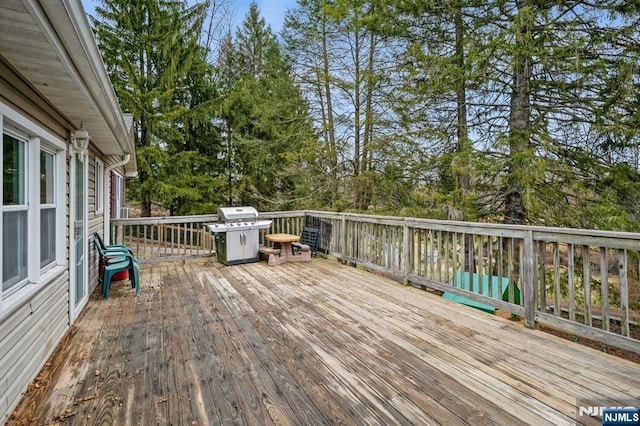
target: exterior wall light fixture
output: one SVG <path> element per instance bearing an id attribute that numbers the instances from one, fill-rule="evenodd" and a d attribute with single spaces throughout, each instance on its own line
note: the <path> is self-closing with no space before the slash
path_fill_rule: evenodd
<path id="1" fill-rule="evenodd" d="M 70 134 L 70 140 L 73 146 L 73 150 L 78 153 L 82 154 L 86 153 L 88 149 L 89 143 L 91 139 L 87 130 L 83 127 L 82 122 L 80 128 Z"/>

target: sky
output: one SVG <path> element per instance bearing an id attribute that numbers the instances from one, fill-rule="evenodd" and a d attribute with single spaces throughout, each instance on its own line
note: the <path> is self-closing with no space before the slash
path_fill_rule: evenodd
<path id="1" fill-rule="evenodd" d="M 296 7 L 298 0 L 255 0 L 261 15 L 265 20 L 275 34 L 279 33 L 281 29 L 285 13 L 289 9 Z M 242 21 L 249 9 L 250 0 L 229 0 L 230 8 L 232 11 L 233 17 L 236 24 Z M 99 0 L 82 0 L 83 7 L 88 14 L 93 15 L 95 7 Z"/>

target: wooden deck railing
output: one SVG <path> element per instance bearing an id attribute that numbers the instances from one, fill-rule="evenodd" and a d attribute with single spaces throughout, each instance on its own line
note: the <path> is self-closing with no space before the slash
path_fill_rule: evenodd
<path id="1" fill-rule="evenodd" d="M 207 215 L 203 216 L 157 217 L 122 219 L 112 219 L 112 237 L 115 244 L 124 244 L 133 249 L 134 253 L 141 263 L 148 262 L 175 260 L 212 255 L 216 252 L 213 236 L 203 225 L 217 220 L 217 215 Z"/>
<path id="2" fill-rule="evenodd" d="M 299 234 L 305 225 L 320 229 L 320 252 L 343 261 L 387 274 L 404 283 L 449 293 L 521 316 L 529 328 L 541 324 L 618 347 L 640 353 L 640 234 L 570 229 L 427 220 L 423 219 L 312 211 L 261 213 L 259 217 L 273 219 L 272 227 L 261 234 L 279 232 Z M 218 220 L 216 215 L 167 218 L 124 219 L 113 221 L 115 234 L 124 236 L 124 243 L 134 248 L 142 261 L 175 259 L 212 255 L 215 251 L 212 235 L 201 225 Z M 488 297 L 497 291 L 501 298 Z"/>
<path id="3" fill-rule="evenodd" d="M 182 216 L 116 219 L 112 220 L 114 244 L 124 244 L 133 249 L 135 254 L 141 263 L 177 260 L 215 255 L 215 240 L 214 236 L 205 225 L 209 223 L 217 222 L 217 215 L 202 215 L 200 216 Z M 304 218 L 304 212 L 283 212 L 281 213 L 264 213 L 260 215 L 261 219 L 272 219 L 271 229 L 260 231 L 260 242 L 264 244 L 264 234 L 278 232 L 301 234 Z"/>

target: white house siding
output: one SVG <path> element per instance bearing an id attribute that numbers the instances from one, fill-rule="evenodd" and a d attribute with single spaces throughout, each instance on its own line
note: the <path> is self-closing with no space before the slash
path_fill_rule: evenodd
<path id="1" fill-rule="evenodd" d="M 0 321 L 0 382 L 0 413 L 7 417 L 18 403 L 26 391 L 29 384 L 37 375 L 69 328 L 69 275 L 65 269 L 64 273 L 44 285 L 23 303 L 13 308 L 11 312 L 5 312 Z"/>
<path id="2" fill-rule="evenodd" d="M 89 202 L 88 216 L 89 222 L 88 226 L 89 246 L 89 292 L 91 293 L 99 283 L 98 277 L 99 273 L 99 256 L 93 244 L 93 234 L 97 232 L 102 235 L 104 220 L 103 213 L 96 213 L 95 192 L 96 194 L 95 166 L 96 151 L 90 151 L 88 156 L 89 160 L 88 204 Z M 104 183 L 99 184 L 104 185 Z"/>
<path id="3" fill-rule="evenodd" d="M 31 382 L 41 369 L 69 328 L 69 271 L 68 267 L 69 227 L 68 215 L 69 207 L 68 160 L 65 172 L 60 171 L 66 178 L 66 193 L 58 194 L 59 200 L 68 214 L 62 237 L 66 239 L 66 267 L 58 266 L 49 273 L 40 273 L 40 283 L 29 283 L 1 304 L 0 314 L 0 419 L 6 418 L 17 404 Z M 0 101 L 4 106 L 5 110 L 10 112 L 35 129 L 43 129 L 60 143 L 64 143 L 66 136 L 60 131 L 64 128 L 60 121 L 60 115 L 40 100 L 33 91 L 24 92 L 10 82 L 16 82 L 17 76 L 4 68 L 0 80 Z"/>
<path id="4" fill-rule="evenodd" d="M 71 243 L 70 234 L 70 164 L 67 158 L 65 174 L 65 192 L 62 196 L 66 218 L 63 239 L 65 237 L 66 267 L 54 276 L 42 274 L 47 280 L 38 284 L 29 284 L 20 292 L 25 293 L 20 302 L 0 310 L 0 421 L 7 418 L 23 396 L 29 385 L 43 367 L 70 327 L 70 287 L 69 256 Z M 88 167 L 88 229 L 89 293 L 93 292 L 99 284 L 98 278 L 99 270 L 98 254 L 93 245 L 92 236 L 94 232 L 103 233 L 104 213 L 96 213 L 95 204 L 95 159 L 98 155 L 106 164 L 110 163 L 95 151 L 91 151 L 87 157 Z M 24 118 L 43 128 L 43 123 L 38 123 L 34 115 L 25 114 Z M 0 102 L 10 105 L 12 101 L 0 94 Z M 0 78 L 0 93 L 7 93 L 4 89 Z"/>

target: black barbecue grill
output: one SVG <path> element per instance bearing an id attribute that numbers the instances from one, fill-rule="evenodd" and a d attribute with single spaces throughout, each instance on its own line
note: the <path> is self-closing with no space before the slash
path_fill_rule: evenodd
<path id="1" fill-rule="evenodd" d="M 259 259 L 259 229 L 270 228 L 272 220 L 259 220 L 257 210 L 252 207 L 244 206 L 246 207 L 224 207 L 218 209 L 218 222 L 206 225 L 215 235 L 216 248 L 218 260 L 225 265 L 231 265 L 244 263 L 257 262 Z"/>

